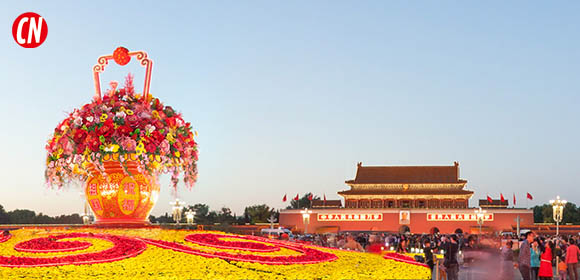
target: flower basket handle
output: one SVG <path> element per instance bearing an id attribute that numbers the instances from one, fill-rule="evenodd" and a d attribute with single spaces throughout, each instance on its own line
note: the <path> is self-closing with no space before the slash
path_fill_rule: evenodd
<path id="1" fill-rule="evenodd" d="M 127 64 L 130 60 L 131 57 L 135 57 L 142 66 L 146 68 L 143 91 L 142 100 L 143 103 L 147 103 L 149 100 L 150 93 L 149 93 L 151 76 L 153 61 L 147 57 L 147 53 L 144 51 L 128 51 L 125 47 L 120 47 L 115 50 L 113 54 L 107 55 L 102 56 L 97 59 L 97 64 L 93 66 L 93 72 L 95 87 L 95 99 L 100 101 L 102 97 L 101 88 L 100 77 L 100 73 L 104 71 L 105 67 L 108 63 L 108 61 L 112 59 L 120 65 L 122 66 Z"/>

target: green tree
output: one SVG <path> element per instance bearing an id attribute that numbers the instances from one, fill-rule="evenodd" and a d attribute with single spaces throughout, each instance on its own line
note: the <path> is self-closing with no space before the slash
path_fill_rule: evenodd
<path id="1" fill-rule="evenodd" d="M 539 223 L 555 223 L 553 216 L 553 210 L 552 205 L 548 204 L 544 204 L 542 205 L 538 205 L 533 208 L 534 214 L 534 222 Z M 572 223 L 573 224 L 580 224 L 580 209 L 573 203 L 568 202 L 564 208 L 564 213 L 562 221 L 562 224 Z"/>
<path id="2" fill-rule="evenodd" d="M 217 214 L 215 211 L 211 211 L 209 210 L 209 206 L 205 204 L 194 204 L 196 205 L 186 207 L 183 209 L 183 213 L 186 211 L 191 210 L 195 211 L 194 221 L 198 224 L 206 225 L 215 223 L 217 219 Z M 184 220 L 186 215 L 182 214 Z"/>
<path id="3" fill-rule="evenodd" d="M 36 213 L 33 211 L 25 209 L 17 209 L 7 213 L 9 217 L 11 223 L 16 224 L 31 224 L 35 223 Z"/>
<path id="4" fill-rule="evenodd" d="M 537 205 L 533 207 L 534 223 L 543 223 L 543 206 Z"/>
<path id="5" fill-rule="evenodd" d="M 235 222 L 235 219 L 230 208 L 224 207 L 223 206 L 217 214 L 217 222 L 221 223 L 222 224 L 231 224 Z"/>
<path id="6" fill-rule="evenodd" d="M 290 204 L 286 209 L 294 209 L 311 208 L 311 201 L 307 198 L 313 193 L 307 193 L 304 195 L 297 201 L 293 199 L 291 199 Z M 320 200 L 322 199 L 318 196 L 313 196 L 313 201 L 316 200 Z"/>
<path id="7" fill-rule="evenodd" d="M 6 224 L 10 223 L 10 218 L 6 212 L 3 206 L 1 204 L 0 206 L 0 224 Z"/>
<path id="8" fill-rule="evenodd" d="M 246 215 L 250 218 L 250 223 L 268 223 L 267 219 L 273 214 L 275 214 L 275 210 L 264 204 L 260 205 L 256 205 L 250 206 L 245 208 L 244 213 L 244 215 Z"/>

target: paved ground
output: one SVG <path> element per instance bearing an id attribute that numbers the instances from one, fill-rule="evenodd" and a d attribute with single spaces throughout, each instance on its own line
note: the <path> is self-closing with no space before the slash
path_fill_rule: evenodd
<path id="1" fill-rule="evenodd" d="M 487 267 L 475 267 L 470 269 L 460 269 L 459 276 L 459 280 L 482 280 L 499 279 L 499 269 L 495 268 Z M 513 280 L 522 280 L 521 274 L 520 274 L 519 270 L 513 269 L 513 276 L 514 274 Z M 553 280 L 559 280 L 559 277 L 554 277 Z M 435 279 L 435 273 L 433 273 L 433 279 Z M 556 273 L 554 269 L 554 275 Z"/>

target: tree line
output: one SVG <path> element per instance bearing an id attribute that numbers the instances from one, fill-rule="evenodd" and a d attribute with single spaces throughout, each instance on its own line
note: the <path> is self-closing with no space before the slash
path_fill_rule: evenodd
<path id="1" fill-rule="evenodd" d="M 35 211 L 24 209 L 18 209 L 11 211 L 5 211 L 4 207 L 0 204 L 0 224 L 82 224 L 82 218 L 79 214 L 63 215 L 53 217 L 45 215 L 42 213 L 38 213 L 38 215 Z"/>
<path id="2" fill-rule="evenodd" d="M 545 204 L 543 205 L 538 205 L 533 207 L 534 219 L 534 223 L 555 223 L 553 216 L 553 209 L 551 204 Z M 561 224 L 573 224 L 577 225 L 580 224 L 580 207 L 577 207 L 574 203 L 568 202 L 564 208 L 562 220 Z"/>

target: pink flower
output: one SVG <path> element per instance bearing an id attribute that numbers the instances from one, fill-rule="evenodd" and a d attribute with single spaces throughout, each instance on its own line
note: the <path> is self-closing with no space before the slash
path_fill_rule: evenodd
<path id="1" fill-rule="evenodd" d="M 124 137 L 122 141 L 121 142 L 121 146 L 122 146 L 124 150 L 129 151 L 135 151 L 136 147 L 136 141 L 129 137 Z"/>
<path id="2" fill-rule="evenodd" d="M 165 155 L 170 153 L 170 145 L 167 139 L 164 139 L 160 144 L 160 149 L 161 153 Z"/>

